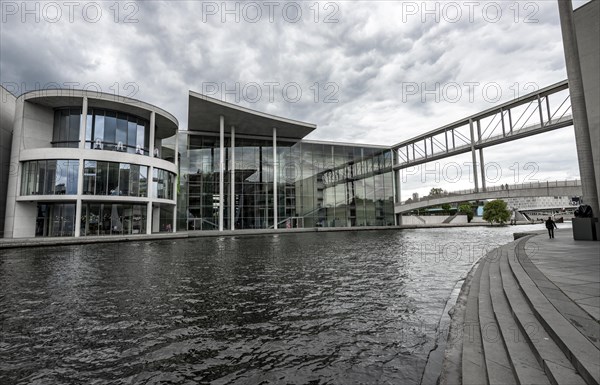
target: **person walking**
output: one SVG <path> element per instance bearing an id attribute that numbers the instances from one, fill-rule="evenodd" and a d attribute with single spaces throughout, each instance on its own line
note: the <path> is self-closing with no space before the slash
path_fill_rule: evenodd
<path id="1" fill-rule="evenodd" d="M 551 219 L 553 218 L 549 217 L 548 218 L 545 223 L 546 227 L 548 230 L 549 238 L 552 239 L 554 238 L 554 229 L 557 228 L 556 223 Z"/>

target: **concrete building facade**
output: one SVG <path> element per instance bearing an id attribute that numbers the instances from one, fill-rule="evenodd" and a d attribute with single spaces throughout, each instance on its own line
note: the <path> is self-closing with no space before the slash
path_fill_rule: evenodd
<path id="1" fill-rule="evenodd" d="M 600 92 L 600 46 L 598 42 L 598 36 L 600 36 L 600 1 L 591 1 L 574 11 L 573 15 L 578 44 L 581 69 L 590 137 L 592 145 L 592 154 L 594 167 L 596 187 L 598 195 L 598 201 L 600 201 Z M 600 213 L 595 213 L 597 217 Z"/>
<path id="2" fill-rule="evenodd" d="M 9 164 L 14 165 L 14 172 L 8 174 L 4 237 L 11 238 L 42 236 L 70 236 L 147 234 L 166 228 L 170 230 L 175 218 L 177 158 L 174 150 L 162 145 L 163 140 L 177 137 L 178 122 L 171 114 L 159 108 L 140 101 L 102 93 L 73 90 L 46 90 L 26 93 L 16 99 Z"/>
<path id="3" fill-rule="evenodd" d="M 0 85 L 0 175 L 0 238 L 4 237 L 4 222 L 6 205 L 5 204 L 9 175 L 16 172 L 15 165 L 11 165 L 10 158 L 12 143 L 12 134 L 14 121 L 14 117 L 16 101 L 16 97 Z"/>

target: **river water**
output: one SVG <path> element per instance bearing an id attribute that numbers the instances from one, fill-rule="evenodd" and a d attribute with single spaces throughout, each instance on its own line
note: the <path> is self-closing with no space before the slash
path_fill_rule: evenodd
<path id="1" fill-rule="evenodd" d="M 161 383 L 270 384 L 419 384 L 430 350 L 435 346 L 437 324 L 454 284 L 466 275 L 473 263 L 487 251 L 512 240 L 512 232 L 544 229 L 539 225 L 525 226 L 312 233 L 205 238 L 179 240 L 0 250 L 0 384 L 70 384 L 156 384 Z"/>

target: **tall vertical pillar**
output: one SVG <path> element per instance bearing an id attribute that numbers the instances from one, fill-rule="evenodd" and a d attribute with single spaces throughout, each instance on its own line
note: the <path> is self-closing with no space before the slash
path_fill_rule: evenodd
<path id="1" fill-rule="evenodd" d="M 482 191 L 486 192 L 486 185 L 485 166 L 484 161 L 483 150 L 481 147 L 479 150 L 480 167 L 481 177 L 481 183 Z"/>
<path id="2" fill-rule="evenodd" d="M 85 138 L 87 122 L 88 99 L 87 97 L 83 97 L 82 106 L 82 113 L 80 122 L 79 143 L 79 148 L 84 150 L 85 146 Z"/>
<path id="3" fill-rule="evenodd" d="M 154 157 L 155 141 L 155 113 L 156 112 L 152 111 L 150 117 L 150 129 L 149 148 L 149 153 L 150 157 Z"/>
<path id="4" fill-rule="evenodd" d="M 177 170 L 177 174 L 174 181 L 173 192 L 173 197 L 176 204 L 175 205 L 173 211 L 172 232 L 177 232 L 177 209 L 178 193 L 180 181 L 179 170 L 179 155 L 178 151 L 179 139 L 178 131 L 176 131 L 175 136 L 174 155 L 175 165 Z"/>
<path id="5" fill-rule="evenodd" d="M 85 157 L 79 157 L 77 191 L 77 195 L 75 217 L 75 225 L 74 236 L 78 238 L 81 234 L 82 201 L 83 189 L 84 162 Z M 82 113 L 80 121 L 79 142 L 79 149 L 85 149 L 85 138 L 87 122 L 88 99 L 84 95 L 82 102 Z"/>
<path id="6" fill-rule="evenodd" d="M 469 119 L 470 133 L 471 144 L 472 164 L 473 173 L 475 189 L 475 192 L 479 192 L 479 188 L 477 172 L 477 163 L 475 145 L 474 128 L 472 119 Z"/>
<path id="7" fill-rule="evenodd" d="M 276 127 L 273 127 L 273 203 L 274 219 L 274 223 L 273 228 L 276 229 L 278 228 L 278 199 L 277 178 L 278 174 L 277 155 L 277 131 Z"/>
<path id="8" fill-rule="evenodd" d="M 480 148 L 479 151 L 480 166 L 481 178 L 481 183 L 482 191 L 486 191 L 485 169 L 485 167 L 483 155 L 483 148 Z M 477 122 L 477 132 L 479 140 L 481 140 L 481 124 L 479 120 Z"/>
<path id="9" fill-rule="evenodd" d="M 81 234 L 81 228 L 82 206 L 83 186 L 84 164 L 84 159 L 80 157 L 78 163 L 77 195 L 75 217 L 75 225 L 74 236 L 78 238 Z"/>
<path id="10" fill-rule="evenodd" d="M 569 85 L 569 89 L 574 126 L 577 152 L 582 188 L 584 203 L 591 206 L 595 217 L 600 216 L 598 189 L 596 183 L 591 140 L 590 136 L 589 125 L 584 93 L 583 82 L 577 38 L 573 18 L 572 0 L 558 0 L 558 4 L 560 20 Z"/>
<path id="11" fill-rule="evenodd" d="M 219 231 L 223 231 L 224 227 L 224 164 L 224 116 L 220 115 L 220 139 L 219 143 L 220 147 L 219 158 L 219 207 L 218 211 L 219 221 Z"/>
<path id="12" fill-rule="evenodd" d="M 153 174 L 153 166 L 148 167 L 147 184 L 147 188 L 148 200 L 146 218 L 146 234 L 152 234 L 152 224 L 153 206 L 152 202 L 153 196 L 153 183 L 154 179 Z"/>
<path id="13" fill-rule="evenodd" d="M 230 224 L 230 228 L 232 231 L 235 230 L 235 127 L 231 125 L 231 139 L 230 164 Z"/>

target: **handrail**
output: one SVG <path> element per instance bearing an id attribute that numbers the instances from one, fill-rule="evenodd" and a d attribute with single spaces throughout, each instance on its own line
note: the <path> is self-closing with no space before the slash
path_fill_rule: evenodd
<path id="1" fill-rule="evenodd" d="M 564 187 L 577 187 L 581 186 L 581 180 L 567 180 L 563 181 L 556 181 L 534 182 L 509 185 L 506 189 L 506 185 L 494 186 L 489 186 L 483 191 L 476 191 L 473 189 L 461 190 L 449 192 L 441 195 L 437 195 L 432 197 L 428 196 L 422 197 L 417 200 L 413 200 L 408 204 L 420 202 L 427 202 L 440 199 L 446 197 L 465 195 L 480 193 L 486 193 L 500 191 L 517 191 L 526 189 L 537 188 Z M 407 204 L 406 201 L 399 203 L 402 204 Z"/>

